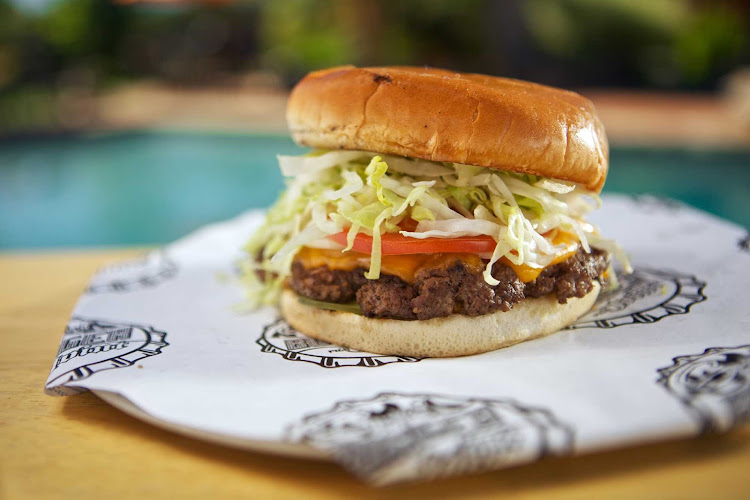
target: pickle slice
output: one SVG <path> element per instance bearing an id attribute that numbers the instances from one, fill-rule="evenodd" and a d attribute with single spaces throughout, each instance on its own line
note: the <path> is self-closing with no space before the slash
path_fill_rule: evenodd
<path id="1" fill-rule="evenodd" d="M 346 312 L 362 315 L 362 311 L 357 303 L 351 303 L 345 304 L 322 301 L 312 299 L 302 296 L 298 296 L 298 300 L 301 304 L 321 309 Z"/>

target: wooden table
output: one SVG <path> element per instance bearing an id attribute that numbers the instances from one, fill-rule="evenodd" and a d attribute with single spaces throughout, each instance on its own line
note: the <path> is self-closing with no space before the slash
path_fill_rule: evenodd
<path id="1" fill-rule="evenodd" d="M 69 314 L 91 273 L 106 261 L 136 255 L 135 249 L 44 254 L 0 255 L 0 492 L 0 499 L 93 498 L 376 498 L 452 497 L 469 498 L 638 498 L 685 498 L 750 499 L 750 426 L 725 435 L 640 447 L 580 457 L 552 459 L 518 468 L 421 484 L 413 484 L 374 489 L 361 484 L 336 465 L 232 450 L 186 438 L 147 425 L 112 408 L 90 393 L 62 398 L 47 397 L 42 390 Z"/>

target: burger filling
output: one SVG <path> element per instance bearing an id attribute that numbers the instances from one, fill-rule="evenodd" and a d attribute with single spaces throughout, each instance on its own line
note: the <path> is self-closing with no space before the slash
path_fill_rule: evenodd
<path id="1" fill-rule="evenodd" d="M 347 310 L 378 318 L 426 319 L 454 314 L 479 315 L 508 310 L 523 298 L 553 294 L 561 304 L 573 297 L 582 297 L 592 289 L 594 280 L 614 279 L 609 255 L 613 253 L 628 271 L 627 259 L 615 242 L 600 237 L 596 228 L 584 221 L 584 215 L 599 205 L 599 196 L 577 184 L 529 175 L 453 163 L 434 162 L 356 151 L 320 151 L 301 157 L 279 157 L 282 173 L 289 178 L 288 189 L 268 213 L 266 220 L 245 248 L 251 257 L 242 263 L 243 274 L 250 287 L 253 302 L 273 304 L 284 286 L 292 289 L 308 304 L 323 308 Z"/>
<path id="2" fill-rule="evenodd" d="M 298 295 L 317 301 L 319 307 L 336 309 L 327 304 L 352 304 L 351 311 L 361 313 L 368 317 L 421 320 L 458 314 L 473 316 L 508 310 L 515 304 L 526 297 L 538 297 L 553 294 L 559 303 L 566 303 L 569 298 L 580 298 L 591 291 L 595 280 L 601 281 L 609 265 L 609 256 L 605 251 L 594 249 L 589 253 L 579 250 L 563 262 L 547 267 L 533 280 L 524 283 L 511 267 L 501 262 L 494 263 L 492 274 L 499 284 L 492 286 L 485 281 L 482 274 L 483 262 L 471 254 L 435 254 L 423 265 L 414 266 L 407 274 L 382 274 L 378 280 L 366 280 L 364 266 L 347 269 L 339 266 L 315 265 L 319 255 L 312 259 L 308 258 L 309 248 L 300 252 L 301 256 L 293 262 L 289 285 Z"/>

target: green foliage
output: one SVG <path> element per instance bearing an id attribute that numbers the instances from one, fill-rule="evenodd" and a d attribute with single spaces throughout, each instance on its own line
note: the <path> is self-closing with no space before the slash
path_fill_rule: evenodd
<path id="1" fill-rule="evenodd" d="M 712 86 L 725 73 L 748 59 L 748 24 L 731 2 L 689 2 L 681 0 L 520 0 L 500 4 L 479 0 L 327 0 L 259 0 L 218 5 L 185 3 L 170 6 L 153 4 L 124 5 L 108 0 L 50 0 L 33 9 L 22 7 L 23 0 L 0 0 L 0 89 L 5 92 L 27 86 L 52 89 L 70 74 L 88 74 L 96 87 L 117 78 L 138 77 L 165 79 L 183 84 L 217 82 L 221 76 L 263 67 L 278 72 L 290 84 L 309 70 L 335 65 L 422 64 L 499 74 L 512 72 L 513 50 L 526 67 L 543 68 L 554 78 L 556 72 L 567 72 L 583 80 L 601 70 L 613 75 L 607 82 L 672 87 Z M 516 44 L 492 33 L 503 20 L 490 17 L 506 14 L 520 9 L 518 32 L 529 38 Z"/>
<path id="2" fill-rule="evenodd" d="M 97 0 L 79 0 L 71 2 L 56 2 L 46 15 L 36 21 L 33 27 L 37 34 L 46 42 L 60 52 L 76 56 L 89 54 L 97 49 L 98 43 L 95 29 L 96 21 L 93 8 Z"/>
<path id="3" fill-rule="evenodd" d="M 305 72 L 311 69 L 347 63 L 355 60 L 355 33 L 347 32 L 343 19 L 347 16 L 346 7 L 343 2 L 327 2 L 323 3 L 312 0 L 291 0 L 280 2 L 271 1 L 262 3 L 262 15 L 261 36 L 265 51 L 264 60 L 267 65 L 282 71 Z"/>
<path id="4" fill-rule="evenodd" d="M 482 41 L 481 31 L 475 27 L 481 15 L 482 1 L 415 0 L 407 2 L 392 0 L 377 2 L 357 2 L 346 0 L 323 2 L 312 0 L 292 0 L 284 2 L 267 1 L 260 3 L 262 22 L 261 40 L 265 64 L 289 76 L 290 81 L 312 69 L 344 64 L 376 65 L 389 64 L 437 64 L 452 65 L 449 61 L 461 60 L 467 53 L 475 53 L 480 50 Z"/>
<path id="5" fill-rule="evenodd" d="M 674 51 L 675 58 L 678 63 L 684 81 L 691 84 L 699 84 L 712 74 L 720 74 L 728 70 L 742 58 L 744 49 L 748 46 L 747 22 L 728 9 L 722 7 L 698 13 L 692 18 L 675 40 Z"/>
<path id="6" fill-rule="evenodd" d="M 591 65 L 616 58 L 625 72 L 638 76 L 643 84 L 660 86 L 699 85 L 708 83 L 741 62 L 748 43 L 748 26 L 741 17 L 718 2 L 706 4 L 698 8 L 688 2 L 680 0 L 530 0 L 523 3 L 524 16 L 529 30 L 541 50 L 559 59 Z"/>

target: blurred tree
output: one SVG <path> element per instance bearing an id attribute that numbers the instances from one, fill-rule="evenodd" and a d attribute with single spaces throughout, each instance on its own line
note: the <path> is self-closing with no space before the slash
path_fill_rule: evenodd
<path id="1" fill-rule="evenodd" d="M 748 18 L 740 15 L 726 5 L 714 5 L 714 7 L 699 11 L 689 19 L 687 24 L 676 38 L 674 46 L 674 59 L 680 72 L 680 81 L 692 85 L 712 85 L 718 77 L 724 75 L 739 63 L 748 63 Z"/>
<path id="2" fill-rule="evenodd" d="M 748 61 L 748 28 L 746 16 L 738 15 L 743 10 L 736 6 L 730 9 L 732 2 L 714 1 L 699 3 L 677 0 L 530 0 L 521 3 L 524 22 L 531 36 L 532 44 L 539 58 L 547 64 L 538 64 L 537 68 L 551 64 L 558 77 L 554 83 L 579 86 L 581 81 L 591 85 L 620 85 L 635 86 L 654 85 L 663 87 L 696 86 L 707 88 L 715 86 L 719 78 L 731 68 Z M 526 78 L 534 79 L 536 75 L 522 74 Z"/>
<path id="3" fill-rule="evenodd" d="M 469 71 L 481 71 L 487 66 L 482 57 L 485 34 L 481 28 L 481 21 L 485 12 L 485 3 L 480 0 L 465 0 L 459 3 L 448 0 L 415 0 L 408 2 L 393 0 L 384 0 L 382 4 L 386 26 L 386 50 L 380 53 L 379 64 L 390 64 L 389 59 L 392 53 L 396 51 L 397 64 L 405 63 L 443 67 L 449 67 Z M 396 49 L 400 46 L 405 49 L 400 55 Z"/>
<path id="4" fill-rule="evenodd" d="M 288 82 L 294 82 L 310 70 L 340 64 L 374 65 L 393 64 L 425 64 L 439 66 L 480 68 L 479 59 L 465 56 L 479 54 L 482 41 L 481 31 L 476 29 L 476 22 L 481 16 L 481 0 L 469 0 L 458 3 L 450 0 L 415 0 L 407 2 L 396 0 L 334 0 L 324 3 L 313 0 L 293 0 L 284 2 L 265 1 L 260 4 L 262 20 L 263 60 L 266 65 L 283 74 Z"/>
<path id="5" fill-rule="evenodd" d="M 288 82 L 293 82 L 310 70 L 350 62 L 357 62 L 356 33 L 352 28 L 353 14 L 350 2 L 334 1 L 322 3 L 314 0 L 289 0 L 281 2 L 268 1 L 261 4 L 261 34 L 264 52 L 262 58 L 264 65 L 282 74 Z"/>
<path id="6" fill-rule="evenodd" d="M 347 63 L 363 65 L 400 64 L 430 65 L 516 77 L 565 86 L 619 86 L 715 89 L 725 74 L 742 64 L 750 64 L 748 13 L 750 4 L 747 0 L 415 0 L 395 0 L 259 0 L 208 2 L 140 2 L 132 4 L 102 0 L 0 0 L 0 130 L 4 122 L 33 123 L 55 120 L 57 101 L 75 102 L 119 80 L 152 78 L 178 85 L 220 85 L 237 83 L 239 75 L 265 67 L 281 75 L 289 86 L 311 69 Z M 80 107 L 67 108 L 63 116 L 77 115 Z"/>
<path id="7" fill-rule="evenodd" d="M 124 74 L 131 76 L 150 76 L 181 84 L 221 84 L 237 72 L 249 70 L 257 66 L 257 7 L 253 4 L 242 4 L 232 5 L 127 6 L 135 14 L 131 20 L 129 28 L 121 40 L 119 52 L 121 68 Z"/>

